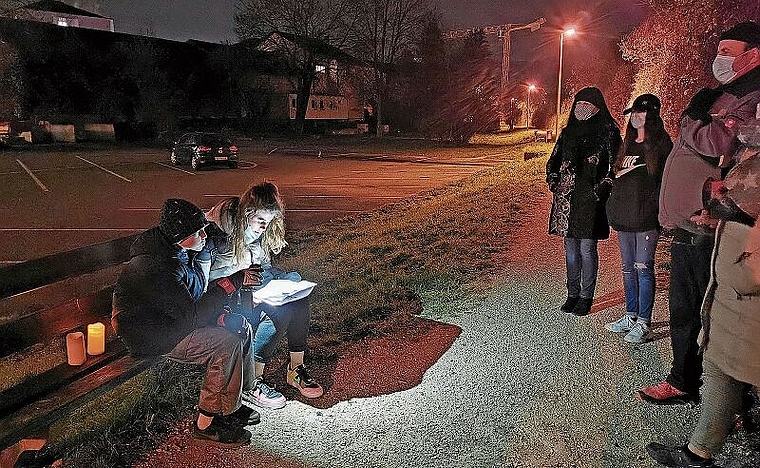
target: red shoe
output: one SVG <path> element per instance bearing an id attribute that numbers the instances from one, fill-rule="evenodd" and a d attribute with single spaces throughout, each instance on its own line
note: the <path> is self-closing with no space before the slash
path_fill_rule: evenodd
<path id="1" fill-rule="evenodd" d="M 637 396 L 642 400 L 651 403 L 661 405 L 686 404 L 699 403 L 699 395 L 697 392 L 693 393 L 684 392 L 674 387 L 667 382 L 663 382 L 653 386 L 643 388 L 637 392 Z"/>

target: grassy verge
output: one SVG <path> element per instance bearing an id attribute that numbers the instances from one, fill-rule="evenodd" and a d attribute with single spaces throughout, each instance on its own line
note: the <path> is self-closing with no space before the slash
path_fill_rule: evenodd
<path id="1" fill-rule="evenodd" d="M 523 144 L 499 149 L 506 162 L 500 166 L 481 171 L 468 178 L 385 207 L 377 211 L 339 220 L 301 232 L 277 261 L 283 269 L 299 271 L 306 278 L 320 283 L 312 298 L 312 334 L 310 356 L 334 359 L 337 348 L 348 341 L 393 331 L 377 326 L 395 314 L 417 313 L 424 309 L 433 315 L 445 317 L 452 299 L 480 294 L 491 284 L 501 265 L 500 259 L 510 247 L 510 237 L 528 219 L 538 194 L 544 191 L 544 158 L 523 161 L 524 152 L 550 152 L 551 144 Z M 59 441 L 52 449 L 73 446 L 66 454 L 66 466 L 125 466 L 135 462 L 141 454 L 155 448 L 179 419 L 190 415 L 197 397 L 198 375 L 170 366 L 156 369 L 131 381 L 82 410 L 58 426 Z M 69 438 L 78 420 L 85 420 L 89 433 Z M 103 421 L 91 419 L 99 407 L 110 408 Z"/>

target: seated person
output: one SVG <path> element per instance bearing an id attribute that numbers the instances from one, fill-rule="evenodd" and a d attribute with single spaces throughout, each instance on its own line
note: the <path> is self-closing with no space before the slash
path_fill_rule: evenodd
<path id="1" fill-rule="evenodd" d="M 252 434 L 241 425 L 258 423 L 259 414 L 241 406 L 241 395 L 254 383 L 250 354 L 251 328 L 240 315 L 223 313 L 218 309 L 205 316 L 199 316 L 196 304 L 208 286 L 207 271 L 211 258 L 204 229 L 208 223 L 199 207 L 181 199 L 169 199 L 162 206 L 159 225 L 140 234 L 131 247 L 130 259 L 116 282 L 113 298 L 112 326 L 134 356 L 165 356 L 180 362 L 206 365 L 205 376 L 198 405 L 199 413 L 192 436 L 201 441 L 234 446 L 248 444 Z M 207 291 L 207 296 L 223 298 L 228 294 L 222 287 L 214 286 Z M 242 285 L 243 274 L 226 281 Z"/>
<path id="2" fill-rule="evenodd" d="M 239 197 L 235 197 L 224 200 L 211 209 L 207 215 L 212 224 L 209 228 L 209 235 L 216 247 L 209 275 L 211 282 L 242 271 L 247 271 L 249 285 L 256 286 L 263 285 L 272 279 L 289 279 L 300 282 L 301 276 L 296 272 L 285 273 L 271 266 L 271 255 L 279 253 L 286 244 L 284 237 L 284 206 L 277 188 L 274 184 L 265 182 L 251 187 Z M 278 306 L 250 303 L 250 297 L 243 301 L 239 296 L 237 302 L 247 305 L 241 311 L 255 328 L 254 337 L 254 348 L 256 384 L 250 403 L 261 407 L 276 409 L 284 407 L 285 397 L 263 381 L 264 370 L 282 337 L 287 335 L 290 360 L 287 373 L 287 382 L 307 398 L 316 398 L 323 395 L 323 388 L 310 374 L 304 364 L 310 320 L 308 297 Z"/>

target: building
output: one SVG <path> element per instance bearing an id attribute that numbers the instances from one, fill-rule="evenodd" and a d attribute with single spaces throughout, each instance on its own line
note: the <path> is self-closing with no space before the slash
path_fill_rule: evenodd
<path id="1" fill-rule="evenodd" d="M 43 0 L 26 5 L 14 14 L 17 19 L 23 19 L 48 23 L 63 27 L 73 27 L 114 32 L 114 24 L 113 19 L 101 16 L 91 12 L 74 7 L 60 1 L 52 0 Z"/>

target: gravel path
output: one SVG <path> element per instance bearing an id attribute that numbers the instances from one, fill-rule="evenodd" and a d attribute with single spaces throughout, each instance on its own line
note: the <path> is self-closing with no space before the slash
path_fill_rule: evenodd
<path id="1" fill-rule="evenodd" d="M 545 199 L 512 250 L 502 283 L 480 299 L 452 304 L 445 315 L 428 317 L 461 327 L 462 332 L 447 352 L 427 370 L 420 384 L 408 390 L 370 398 L 355 398 L 322 410 L 293 401 L 280 411 L 263 411 L 262 424 L 254 428 L 251 446 L 236 452 L 229 466 L 248 466 L 241 459 L 254 463 L 261 452 L 288 460 L 310 467 L 632 467 L 655 467 L 642 448 L 651 440 L 682 444 L 687 439 L 698 415 L 698 407 L 657 407 L 641 403 L 632 396 L 639 387 L 657 382 L 667 374 L 671 359 L 670 342 L 667 332 L 667 299 L 664 291 L 658 291 L 654 320 L 658 339 L 641 345 L 631 345 L 607 332 L 602 325 L 623 313 L 618 254 L 614 238 L 600 244 L 601 270 L 597 291 L 598 304 L 591 316 L 580 318 L 557 311 L 564 297 L 564 267 L 561 241 L 544 234 L 547 204 Z M 760 436 L 738 432 L 732 436 L 724 452 L 730 460 L 722 465 L 733 468 L 760 467 Z M 404 362 L 388 362 L 387 366 L 400 366 Z"/>

